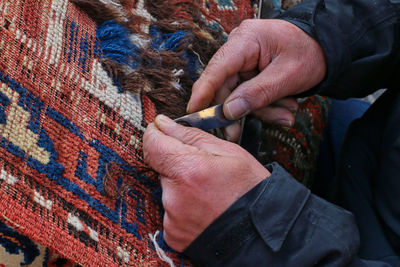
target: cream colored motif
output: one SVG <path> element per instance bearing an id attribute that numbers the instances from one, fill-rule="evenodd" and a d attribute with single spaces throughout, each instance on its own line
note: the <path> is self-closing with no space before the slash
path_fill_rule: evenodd
<path id="1" fill-rule="evenodd" d="M 37 144 L 39 140 L 40 136 L 28 129 L 28 125 L 30 118 L 30 113 L 21 107 L 17 105 L 20 95 L 4 84 L 2 84 L 0 91 L 8 97 L 11 101 L 10 105 L 9 103 L 8 114 L 6 124 L 0 124 L 0 136 L 8 140 L 25 152 L 29 156 L 31 156 L 38 161 L 43 164 L 48 164 L 50 161 L 50 153 L 43 148 L 38 146 Z"/>

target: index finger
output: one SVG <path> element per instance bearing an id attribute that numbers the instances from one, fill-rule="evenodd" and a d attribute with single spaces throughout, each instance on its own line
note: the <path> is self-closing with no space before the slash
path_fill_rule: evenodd
<path id="1" fill-rule="evenodd" d="M 193 86 L 192 93 L 187 110 L 190 113 L 198 111 L 208 107 L 214 98 L 217 92 L 223 85 L 228 78 L 238 73 L 252 70 L 256 68 L 258 64 L 259 47 L 256 41 L 245 37 L 245 35 L 235 34 L 235 38 L 230 38 L 216 53 L 212 58 L 203 73 Z"/>
<path id="2" fill-rule="evenodd" d="M 185 144 L 174 138 L 165 134 L 152 123 L 147 128 L 143 137 L 143 145 L 144 159 L 147 164 L 160 174 L 172 178 L 177 177 L 180 171 L 191 167 L 186 165 L 194 164 L 189 160 L 183 161 L 182 158 L 188 158 L 195 157 L 198 153 L 199 149 L 189 145 Z"/>

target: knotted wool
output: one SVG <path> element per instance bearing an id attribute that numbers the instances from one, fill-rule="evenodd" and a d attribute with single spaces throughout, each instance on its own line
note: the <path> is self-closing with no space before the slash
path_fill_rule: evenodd
<path id="1" fill-rule="evenodd" d="M 191 87 L 217 49 L 222 45 L 230 31 L 244 19 L 253 18 L 257 8 L 255 1 L 230 0 L 0 0 L 0 236 L 0 255 L 9 255 L 0 259 L 0 263 L 9 266 L 13 264 L 50 266 L 62 262 L 67 266 L 160 266 L 168 264 L 166 259 L 172 259 L 175 265 L 190 265 L 189 261 L 168 248 L 162 238 L 162 217 L 161 190 L 156 173 L 149 171 L 143 160 L 142 137 L 147 125 L 152 122 L 157 114 L 162 113 L 174 118 L 184 114 Z M 274 140 L 267 149 L 271 161 L 285 149 L 294 152 L 280 163 L 300 179 L 311 172 L 323 126 L 324 113 L 319 112 L 326 104 L 323 99 L 317 98 L 302 105 L 305 116 L 299 117 L 297 125 L 303 125 L 290 131 L 279 127 L 266 139 Z M 301 134 L 305 136 L 292 147 L 286 141 Z"/>

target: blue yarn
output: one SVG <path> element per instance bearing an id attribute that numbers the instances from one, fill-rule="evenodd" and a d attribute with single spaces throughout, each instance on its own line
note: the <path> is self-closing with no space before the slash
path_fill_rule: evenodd
<path id="1" fill-rule="evenodd" d="M 180 31 L 172 33 L 166 33 L 159 30 L 157 26 L 152 26 L 150 30 L 150 34 L 151 34 L 153 38 L 151 42 L 151 47 L 156 50 L 160 50 L 175 51 L 176 48 L 180 45 L 182 40 L 189 33 L 186 31 Z"/>
<path id="2" fill-rule="evenodd" d="M 7 151 L 23 160 L 24 160 L 25 156 L 25 152 L 17 146 L 15 145 L 11 142 L 8 143 Z"/>
<path id="3" fill-rule="evenodd" d="M 77 136 L 82 140 L 84 140 L 84 137 L 82 132 L 78 126 L 71 122 L 63 115 L 50 107 L 47 107 L 46 111 L 46 115 L 48 116 L 57 122 L 72 133 L 73 133 Z"/>
<path id="4" fill-rule="evenodd" d="M 102 57 L 112 59 L 118 63 L 122 63 L 127 64 L 133 68 L 137 67 L 135 63 L 139 60 L 130 60 L 132 57 L 136 59 L 138 56 L 139 51 L 138 47 L 133 44 L 129 38 L 129 30 L 111 20 L 105 22 L 97 27 L 96 35 L 99 41 L 99 48 L 102 53 Z"/>
<path id="5" fill-rule="evenodd" d="M 43 267 L 47 267 L 48 265 L 48 263 L 50 255 L 50 251 L 47 247 L 45 250 L 45 254 L 43 262 Z"/>
<path id="6" fill-rule="evenodd" d="M 58 156 L 52 140 L 42 127 L 39 132 L 39 138 L 37 145 L 43 148 L 50 153 L 50 159 L 47 164 L 43 164 L 31 156 L 27 156 L 25 152 L 5 138 L 0 138 L 0 146 L 6 149 L 12 154 L 26 161 L 27 165 L 32 168 L 43 174 L 80 198 L 86 201 L 90 206 L 115 223 L 120 225 L 129 233 L 133 233 L 140 241 L 142 237 L 138 232 L 138 227 L 137 222 L 131 222 L 126 217 L 127 205 L 119 200 L 115 202 L 115 207 L 111 209 L 93 197 L 77 185 L 63 176 L 64 166 L 57 162 Z M 87 155 L 80 150 L 77 162 L 78 167 L 75 174 L 81 180 L 94 185 L 100 193 L 104 193 L 102 179 L 105 174 L 106 163 L 114 162 L 128 165 L 118 154 L 96 140 L 90 142 L 90 146 L 96 149 L 99 153 L 98 166 L 98 170 L 95 178 L 88 175 L 87 168 Z M 39 98 L 35 97 L 17 82 L 0 71 L 0 81 L 8 85 L 12 89 L 20 94 L 20 102 L 17 104 L 27 110 L 32 109 L 34 110 L 32 117 L 33 119 L 31 127 L 36 126 L 36 122 L 44 105 Z M 45 114 L 85 142 L 85 138 L 82 132 L 78 126 L 71 122 L 64 116 L 48 106 L 45 112 Z M 145 179 L 144 173 L 136 176 L 140 183 L 148 187 L 156 187 L 160 190 L 155 183 L 149 179 Z M 10 101 L 5 95 L 0 93 L 0 106 L 5 107 Z M 0 109 L 0 119 L 4 118 L 6 123 L 6 113 Z M 143 206 L 143 195 L 138 202 L 139 207 Z M 161 202 L 161 192 L 157 191 L 157 197 Z"/>
<path id="7" fill-rule="evenodd" d="M 82 37 L 80 43 L 81 54 L 79 60 L 79 64 L 81 65 L 82 69 L 82 73 L 85 73 L 86 69 L 86 65 L 87 57 L 89 51 L 88 46 L 89 46 L 88 39 L 88 32 L 87 34 L 86 32 L 84 40 Z"/>
<path id="8" fill-rule="evenodd" d="M 73 21 L 72 20 L 70 27 L 70 31 L 69 46 L 68 59 L 68 63 L 70 63 L 71 62 L 73 46 L 74 36 L 75 29 L 76 23 Z"/>
<path id="9" fill-rule="evenodd" d="M 77 51 L 78 42 L 78 38 L 75 38 L 74 39 L 74 46 L 73 44 L 74 50 L 74 59 L 72 60 L 76 61 Z M 75 31 L 75 37 L 77 37 L 79 34 L 79 25 L 77 25 Z"/>
<path id="10" fill-rule="evenodd" d="M 118 77 L 114 77 L 113 80 L 114 85 L 117 87 L 119 93 L 122 93 L 123 91 L 120 78 Z"/>
<path id="11" fill-rule="evenodd" d="M 100 42 L 98 38 L 96 37 L 95 39 L 94 50 L 93 52 L 95 57 L 100 58 L 101 56 Z"/>
<path id="12" fill-rule="evenodd" d="M 278 2 L 278 0 L 272 0 L 272 2 L 275 8 L 280 12 L 284 12 L 284 11 L 281 6 L 281 2 Z"/>
<path id="13" fill-rule="evenodd" d="M 98 191 L 102 190 L 102 186 L 99 190 L 98 185 L 103 181 L 98 181 L 90 176 L 87 171 L 87 160 L 88 156 L 82 151 L 79 151 L 79 155 L 77 161 L 77 165 L 75 173 L 75 176 L 84 181 L 88 184 L 95 186 Z"/>
<path id="14" fill-rule="evenodd" d="M 0 124 L 6 124 L 6 121 L 7 115 L 5 111 L 7 106 L 8 106 L 11 101 L 10 100 L 7 96 L 0 92 Z"/>
<path id="15" fill-rule="evenodd" d="M 24 262 L 20 263 L 21 266 L 31 265 L 40 254 L 38 247 L 35 243 L 26 236 L 20 234 L 16 231 L 0 221 L 0 230 L 2 234 L 0 238 L 0 244 L 8 253 L 13 254 L 23 254 L 24 258 Z"/>
<path id="16" fill-rule="evenodd" d="M 122 183 L 123 181 L 121 177 L 118 177 L 118 179 L 116 185 L 118 189 L 122 186 Z"/>
<path id="17" fill-rule="evenodd" d="M 39 122 L 40 117 L 43 107 L 43 102 L 37 97 L 30 92 L 24 89 L 24 93 L 20 95 L 20 98 L 18 102 L 18 105 L 28 112 L 30 113 L 30 118 L 28 128 L 29 129 L 35 133 L 39 133 L 40 127 L 40 120 Z"/>
<path id="18" fill-rule="evenodd" d="M 58 156 L 57 152 L 52 141 L 45 131 L 45 129 L 41 129 L 40 136 L 37 145 L 43 148 L 50 153 L 50 159 L 49 163 L 45 164 L 40 163 L 39 161 L 35 159 L 30 155 L 27 160 L 27 165 L 46 175 L 49 178 L 53 180 L 58 180 L 61 176 L 65 169 L 63 165 L 57 162 Z"/>
<path id="19" fill-rule="evenodd" d="M 138 221 L 144 225 L 146 225 L 145 217 L 144 214 L 145 216 L 144 210 L 145 212 L 145 204 L 146 206 L 145 200 L 145 196 L 137 190 L 133 188 L 130 191 L 129 189 L 128 195 L 133 198 L 136 202 L 136 217 L 137 221 Z"/>
<path id="20" fill-rule="evenodd" d="M 121 205 L 121 226 L 125 229 L 130 233 L 134 234 L 139 240 L 142 240 L 142 237 L 139 235 L 138 230 L 138 225 L 136 221 L 134 221 L 131 223 L 130 223 L 126 220 L 127 210 L 127 205 L 124 200 Z"/>
<path id="21" fill-rule="evenodd" d="M 167 243 L 166 243 L 163 235 L 163 231 L 160 231 L 159 233 L 159 237 L 157 241 L 158 244 L 160 248 L 166 252 L 176 252 L 171 248 L 169 247 Z"/>
<path id="22" fill-rule="evenodd" d="M 235 5 L 233 1 L 234 0 L 218 0 L 218 6 L 227 8 L 231 8 L 235 7 Z"/>
<path id="23" fill-rule="evenodd" d="M 191 51 L 186 51 L 183 56 L 185 60 L 187 63 L 186 71 L 190 76 L 193 81 L 196 81 L 198 78 L 197 73 L 198 63 L 198 59 L 196 55 Z"/>

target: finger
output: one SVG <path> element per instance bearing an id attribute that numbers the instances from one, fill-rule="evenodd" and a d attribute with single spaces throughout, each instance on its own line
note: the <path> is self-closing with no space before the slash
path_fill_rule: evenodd
<path id="1" fill-rule="evenodd" d="M 250 71 L 245 72 L 241 72 L 239 73 L 240 81 L 243 82 L 249 80 L 255 77 L 259 74 L 259 71 L 257 70 L 252 70 Z"/>
<path id="2" fill-rule="evenodd" d="M 251 79 L 256 76 L 259 72 L 254 70 L 246 72 L 241 72 L 230 77 L 226 79 L 226 80 L 222 87 L 217 91 L 213 102 L 217 104 L 223 103 L 236 87 L 241 82 Z"/>
<path id="3" fill-rule="evenodd" d="M 239 75 L 235 74 L 227 79 L 221 88 L 216 93 L 214 100 L 215 104 L 219 104 L 224 102 L 226 99 L 232 92 L 236 87 L 238 85 L 239 81 L 240 80 Z"/>
<path id="4" fill-rule="evenodd" d="M 229 77 L 234 75 L 242 71 L 246 72 L 255 69 L 258 63 L 259 49 L 259 45 L 254 41 L 249 40 L 244 33 L 233 37 L 219 49 L 210 61 L 203 73 L 193 86 L 192 93 L 187 110 L 190 113 L 203 109 L 209 106 L 218 91 Z"/>
<path id="5" fill-rule="evenodd" d="M 169 118 L 163 115 L 158 115 L 155 120 L 155 123 L 159 130 L 169 137 L 179 141 L 183 144 L 194 147 L 208 153 L 212 154 L 216 154 L 223 155 L 227 149 L 223 146 L 224 141 L 206 132 L 196 128 L 190 127 L 185 127 L 175 122 Z"/>
<path id="6" fill-rule="evenodd" d="M 234 27 L 236 28 L 232 29 L 228 36 L 228 40 L 232 38 L 237 32 L 238 31 L 238 27 Z"/>
<path id="7" fill-rule="evenodd" d="M 147 128 L 143 137 L 143 149 L 145 162 L 149 164 L 153 169 L 162 175 L 168 177 L 175 177 L 186 167 L 190 167 L 184 165 L 189 161 L 182 162 L 182 158 L 190 158 L 200 153 L 198 148 L 184 144 L 180 141 L 163 133 L 154 124 L 150 124 Z"/>
<path id="8" fill-rule="evenodd" d="M 241 126 L 239 122 L 235 122 L 235 123 L 224 128 L 223 129 L 223 133 L 226 140 L 232 142 L 236 142 L 239 140 L 241 132 Z"/>
<path id="9" fill-rule="evenodd" d="M 298 76 L 300 72 L 298 64 L 293 61 L 277 59 L 269 65 L 258 75 L 252 79 L 240 84 L 232 93 L 225 102 L 224 107 L 224 113 L 227 118 L 232 120 L 240 118 L 255 110 L 259 109 L 272 103 L 277 100 L 282 98 L 294 91 L 293 88 L 298 88 L 296 76 Z"/>
<path id="10" fill-rule="evenodd" d="M 281 125 L 287 127 L 291 127 L 293 126 L 295 121 L 295 117 L 293 113 L 289 110 L 287 108 L 275 106 L 270 106 L 254 111 L 253 114 L 254 114 L 263 121 L 269 123 Z"/>
<path id="11" fill-rule="evenodd" d="M 299 108 L 299 104 L 297 103 L 296 99 L 291 97 L 287 97 L 279 100 L 271 104 L 271 106 L 282 107 L 287 109 L 291 112 L 293 113 L 297 112 L 298 108 Z"/>

